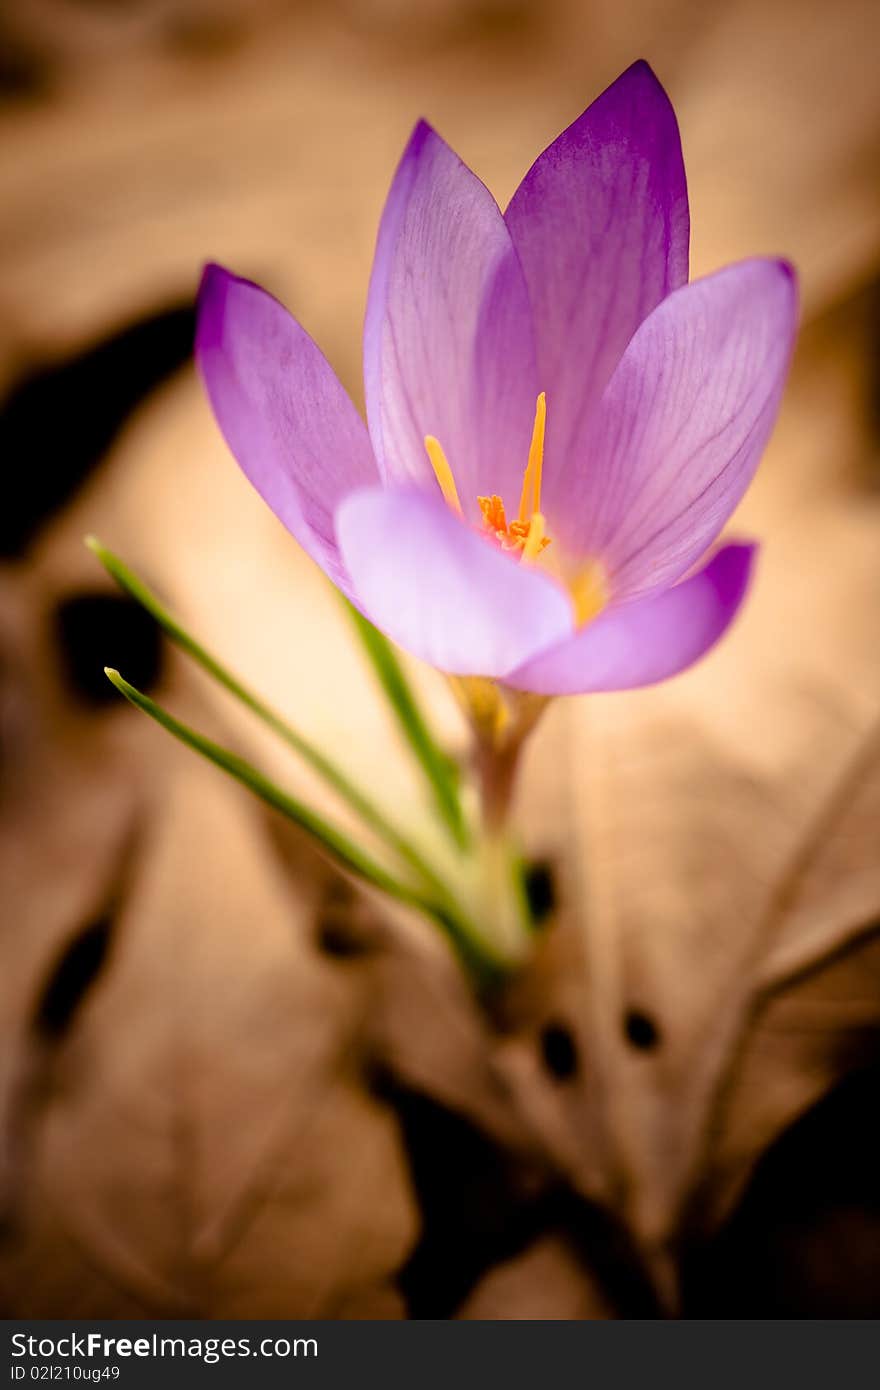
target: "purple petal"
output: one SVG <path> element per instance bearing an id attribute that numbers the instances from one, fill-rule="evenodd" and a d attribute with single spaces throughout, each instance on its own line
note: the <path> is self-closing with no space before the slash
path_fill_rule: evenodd
<path id="1" fill-rule="evenodd" d="M 730 544 L 719 551 L 696 575 L 665 591 L 610 608 L 568 640 L 534 658 L 506 679 L 515 688 L 545 695 L 624 690 L 653 684 L 678 674 L 705 655 L 729 627 L 740 606 L 748 585 L 757 547 L 747 544 Z"/>
<path id="2" fill-rule="evenodd" d="M 521 564 L 480 536 L 430 493 L 411 488 L 364 489 L 344 500 L 337 514 L 336 525 L 340 548 L 354 588 L 356 601 L 373 623 L 412 654 L 451 674 L 502 676 L 536 652 L 572 632 L 572 610 L 567 594 L 543 573 Z"/>
<path id="3" fill-rule="evenodd" d="M 534 313 L 540 387 L 549 395 L 545 484 L 548 506 L 564 504 L 564 474 L 570 465 L 572 444 L 637 327 L 669 292 L 687 282 L 689 222 L 686 184 L 676 117 L 664 91 L 646 62 L 635 63 L 541 154 L 518 188 L 504 216 L 523 265 Z"/>
<path id="4" fill-rule="evenodd" d="M 377 480 L 377 471 L 366 427 L 329 364 L 306 332 L 273 297 L 254 284 L 211 264 L 205 269 L 199 294 L 196 358 L 216 419 L 231 450 L 247 477 L 289 531 L 346 593 L 349 589 L 337 548 L 332 518 L 337 504 L 349 490 Z"/>
<path id="5" fill-rule="evenodd" d="M 450 463 L 466 513 L 474 518 L 476 494 L 495 492 L 518 499 L 527 457 L 537 393 L 530 308 L 521 270 L 500 211 L 488 190 L 426 123 L 415 128 L 397 171 L 380 225 L 365 325 L 364 348 L 367 413 L 374 446 L 385 481 L 437 487 L 424 448 L 425 435 L 437 436 Z"/>
<path id="6" fill-rule="evenodd" d="M 561 548 L 602 561 L 613 595 L 618 599 L 669 586 L 689 570 L 715 539 L 750 483 L 775 420 L 795 337 L 798 299 L 792 269 L 779 261 L 755 260 L 738 264 L 672 294 L 639 329 L 607 387 L 590 427 L 578 450 L 579 471 L 572 482 L 563 513 L 548 517 L 551 534 L 556 529 Z"/>

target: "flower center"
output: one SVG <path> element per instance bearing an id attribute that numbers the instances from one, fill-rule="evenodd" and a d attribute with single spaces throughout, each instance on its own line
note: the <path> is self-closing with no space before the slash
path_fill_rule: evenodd
<path id="1" fill-rule="evenodd" d="M 540 507 L 546 416 L 546 395 L 542 391 L 537 398 L 535 417 L 527 465 L 525 470 L 517 519 L 508 522 L 503 500 L 497 494 L 477 497 L 484 532 L 505 551 L 517 553 L 522 561 L 531 561 L 552 543 L 546 532 L 546 521 Z M 434 472 L 446 503 L 461 515 L 462 509 L 452 471 L 441 445 L 435 437 L 427 436 L 424 442 Z"/>
<path id="2" fill-rule="evenodd" d="M 537 398 L 534 422 L 527 464 L 524 474 L 517 519 L 508 521 L 503 500 L 496 494 L 478 497 L 483 532 L 504 551 L 514 554 L 523 562 L 533 562 L 552 542 L 546 531 L 546 519 L 541 510 L 541 495 L 546 418 L 546 395 L 542 391 Z M 560 576 L 571 594 L 578 627 L 588 622 L 604 608 L 609 598 L 603 569 L 597 561 L 590 561 L 574 574 Z M 423 442 L 444 500 L 460 516 L 463 512 L 453 473 L 440 442 L 429 434 Z"/>

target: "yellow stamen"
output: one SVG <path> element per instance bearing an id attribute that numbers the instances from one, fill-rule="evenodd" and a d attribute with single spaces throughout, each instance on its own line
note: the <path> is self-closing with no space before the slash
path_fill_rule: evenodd
<path id="1" fill-rule="evenodd" d="M 575 608 L 575 617 L 577 626 L 583 626 L 597 616 L 606 606 L 609 596 L 608 588 L 603 569 L 597 561 L 593 561 L 588 564 L 568 583 Z"/>
<path id="2" fill-rule="evenodd" d="M 532 516 L 522 553 L 523 562 L 528 562 L 534 559 L 544 547 L 546 526 L 545 517 L 539 512 L 534 512 Z"/>
<path id="3" fill-rule="evenodd" d="M 448 505 L 461 515 L 462 509 L 452 471 L 442 447 L 436 438 L 430 435 L 425 437 L 424 444 L 431 464 L 444 498 Z"/>
<path id="4" fill-rule="evenodd" d="M 519 521 L 525 521 L 540 509 L 544 445 L 546 420 L 546 396 L 543 391 L 537 396 L 534 424 L 527 465 L 524 477 L 519 509 Z"/>

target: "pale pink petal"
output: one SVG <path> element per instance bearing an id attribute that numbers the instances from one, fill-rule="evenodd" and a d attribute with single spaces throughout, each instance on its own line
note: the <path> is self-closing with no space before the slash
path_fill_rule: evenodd
<path id="1" fill-rule="evenodd" d="M 501 676 L 572 631 L 572 609 L 567 594 L 542 572 L 519 563 L 478 534 L 431 494 L 414 488 L 372 488 L 350 495 L 337 510 L 336 528 L 343 560 L 351 577 L 356 602 L 373 623 L 406 650 L 448 673 L 463 675 Z"/>
<path id="2" fill-rule="evenodd" d="M 653 684 L 678 674 L 704 656 L 723 635 L 738 612 L 748 586 L 756 548 L 747 544 L 731 544 L 720 550 L 698 574 L 665 591 L 608 608 L 601 615 L 569 639 L 540 654 L 507 677 L 507 683 L 517 689 L 549 695 L 623 690 Z"/>

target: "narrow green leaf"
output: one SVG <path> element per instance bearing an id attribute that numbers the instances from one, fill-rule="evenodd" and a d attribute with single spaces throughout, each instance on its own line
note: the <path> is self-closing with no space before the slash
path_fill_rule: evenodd
<path id="1" fill-rule="evenodd" d="M 173 641 L 192 658 L 215 680 L 270 728 L 315 770 L 336 793 L 343 800 L 419 874 L 436 888 L 440 884 L 436 874 L 413 843 L 390 821 L 382 809 L 333 762 L 298 732 L 199 643 L 168 610 L 154 592 L 117 557 L 94 537 L 88 536 L 85 543 L 119 586 L 149 612 Z"/>
<path id="2" fill-rule="evenodd" d="M 470 841 L 460 798 L 457 768 L 437 744 L 424 718 L 392 645 L 357 609 L 346 600 L 346 605 L 358 635 L 407 740 L 429 783 L 440 816 L 460 848 L 465 848 Z"/>
<path id="3" fill-rule="evenodd" d="M 433 898 L 420 889 L 396 878 L 344 832 L 278 786 L 247 761 L 185 724 L 129 683 L 113 668 L 104 668 L 108 679 L 123 696 L 181 742 L 227 773 L 261 799 L 307 832 L 328 855 L 344 869 L 397 900 L 424 913 L 444 929 L 460 957 L 482 988 L 492 987 L 504 977 L 507 969 L 454 910 L 448 901 Z"/>
<path id="4" fill-rule="evenodd" d="M 105 674 L 120 693 L 183 743 L 215 764 L 313 836 L 333 858 L 351 872 L 396 898 L 434 914 L 439 906 L 419 891 L 397 880 L 367 854 L 344 833 L 296 798 L 287 793 L 240 756 L 224 748 L 177 719 L 161 706 L 131 685 L 114 669 L 105 667 Z"/>

